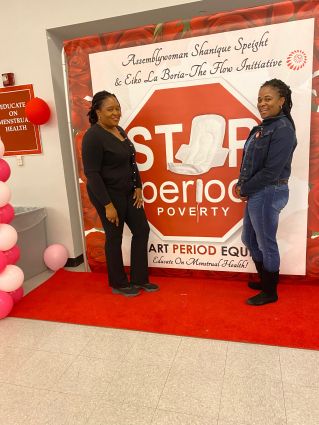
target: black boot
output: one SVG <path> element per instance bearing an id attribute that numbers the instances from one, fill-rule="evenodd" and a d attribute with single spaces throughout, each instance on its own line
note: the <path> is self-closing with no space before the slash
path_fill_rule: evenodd
<path id="1" fill-rule="evenodd" d="M 257 272 L 260 279 L 260 282 L 249 281 L 248 283 L 248 287 L 252 289 L 258 290 L 262 290 L 262 283 L 261 283 L 263 267 L 263 263 L 258 261 L 252 260 L 254 261 Z"/>
<path id="2" fill-rule="evenodd" d="M 279 271 L 275 272 L 270 272 L 264 269 L 262 273 L 262 291 L 255 296 L 248 299 L 247 302 L 249 305 L 258 306 L 278 301 L 277 286 L 279 278 Z"/>

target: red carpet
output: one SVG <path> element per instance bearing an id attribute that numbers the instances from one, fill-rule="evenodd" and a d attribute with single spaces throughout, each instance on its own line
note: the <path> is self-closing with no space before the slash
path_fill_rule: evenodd
<path id="1" fill-rule="evenodd" d="M 283 346 L 313 349 L 319 349 L 319 285 L 315 283 L 301 283 L 285 277 L 279 288 L 279 302 L 259 307 L 252 307 L 245 304 L 245 299 L 257 292 L 248 289 L 243 281 L 226 281 L 211 279 L 195 279 L 157 276 L 156 281 L 162 289 L 155 293 L 144 293 L 137 297 L 129 299 L 119 295 L 112 295 L 106 283 L 106 275 L 99 273 L 83 273 L 60 270 L 47 281 L 22 299 L 13 309 L 10 316 L 24 318 L 138 330 L 160 333 Z"/>

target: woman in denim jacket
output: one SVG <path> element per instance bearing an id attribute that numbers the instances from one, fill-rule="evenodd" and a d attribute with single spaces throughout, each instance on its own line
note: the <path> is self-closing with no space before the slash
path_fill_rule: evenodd
<path id="1" fill-rule="evenodd" d="M 245 246 L 249 249 L 261 280 L 261 283 L 249 282 L 249 288 L 261 290 L 259 294 L 248 299 L 247 303 L 254 306 L 258 306 L 277 301 L 277 287 L 279 276 L 280 257 L 276 237 L 280 212 L 286 205 L 289 197 L 288 180 L 291 173 L 291 164 L 294 150 L 297 144 L 294 122 L 290 113 L 292 107 L 291 90 L 285 83 L 277 79 L 273 79 L 264 83 L 259 90 L 257 106 L 263 122 L 252 129 L 245 144 L 239 179 L 236 187 L 236 191 L 240 198 L 247 201 L 243 224 L 242 240 Z"/>

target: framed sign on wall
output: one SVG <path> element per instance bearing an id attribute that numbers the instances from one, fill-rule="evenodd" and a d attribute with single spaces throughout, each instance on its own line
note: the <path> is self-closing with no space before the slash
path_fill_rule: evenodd
<path id="1" fill-rule="evenodd" d="M 42 153 L 42 149 L 39 130 L 38 126 L 35 125 L 28 121 L 25 112 L 25 107 L 28 101 L 34 97 L 33 86 L 29 84 L 27 85 L 13 86 L 2 88 L 0 88 L 0 136 L 5 146 L 5 155 L 9 156 L 16 155 L 38 154 Z"/>

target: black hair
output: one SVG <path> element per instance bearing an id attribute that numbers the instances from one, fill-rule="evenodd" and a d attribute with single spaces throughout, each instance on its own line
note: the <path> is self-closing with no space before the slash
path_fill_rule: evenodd
<path id="1" fill-rule="evenodd" d="M 261 87 L 270 86 L 276 89 L 279 93 L 280 97 L 284 97 L 285 101 L 282 107 L 282 111 L 292 123 L 294 130 L 295 128 L 295 124 L 293 119 L 291 115 L 291 110 L 293 105 L 291 97 L 292 92 L 289 86 L 286 84 L 281 80 L 275 78 L 265 82 Z"/>
<path id="2" fill-rule="evenodd" d="M 117 99 L 115 95 L 104 90 L 104 91 L 97 92 L 93 97 L 91 106 L 88 113 L 89 121 L 91 125 L 95 124 L 98 120 L 98 116 L 96 110 L 100 109 L 102 105 L 103 102 L 106 98 L 113 97 Z"/>

